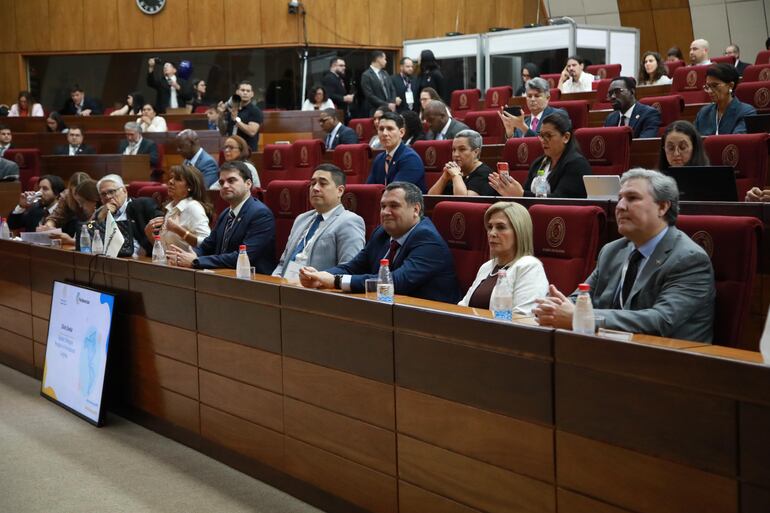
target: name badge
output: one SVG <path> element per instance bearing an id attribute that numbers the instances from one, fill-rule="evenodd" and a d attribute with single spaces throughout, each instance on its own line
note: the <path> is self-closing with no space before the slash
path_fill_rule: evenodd
<path id="1" fill-rule="evenodd" d="M 414 93 L 410 90 L 406 90 L 405 95 L 406 103 L 410 105 L 414 104 Z"/>

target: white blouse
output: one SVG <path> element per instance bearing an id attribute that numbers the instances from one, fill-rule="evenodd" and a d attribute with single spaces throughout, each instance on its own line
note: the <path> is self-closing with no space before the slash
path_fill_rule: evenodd
<path id="1" fill-rule="evenodd" d="M 303 111 L 311 111 L 315 110 L 315 104 L 306 98 L 303 103 L 301 109 Z M 323 103 L 322 103 L 319 110 L 324 110 L 328 108 L 335 108 L 334 102 L 330 99 L 328 99 Z"/>
<path id="2" fill-rule="evenodd" d="M 532 309 L 536 306 L 535 299 L 547 296 L 549 283 L 542 264 L 540 260 L 533 256 L 523 256 L 509 267 L 506 274 L 511 283 L 513 292 L 513 312 L 516 314 L 531 315 Z M 496 265 L 496 261 L 493 259 L 488 261 L 481 266 L 473 283 L 463 298 L 458 304 L 467 307 L 474 292 L 481 282 L 488 277 Z"/>
<path id="3" fill-rule="evenodd" d="M 167 126 L 166 122 L 164 118 L 160 116 L 156 116 L 149 125 L 143 121 L 141 117 L 137 119 L 137 123 L 141 126 L 143 132 L 167 132 Z"/>
<path id="4" fill-rule="evenodd" d="M 166 205 L 166 219 L 172 219 L 185 229 L 196 236 L 199 245 L 210 233 L 209 220 L 202 205 L 196 200 L 189 198 L 184 198 L 175 205 L 171 203 Z M 176 245 L 188 251 L 192 251 L 190 245 L 177 234 L 167 230 L 166 231 L 165 224 L 160 233 L 161 240 L 166 248 L 172 245 Z"/>

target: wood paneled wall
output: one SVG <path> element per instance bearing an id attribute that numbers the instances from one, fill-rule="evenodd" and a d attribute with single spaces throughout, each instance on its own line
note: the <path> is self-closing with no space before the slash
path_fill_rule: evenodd
<path id="1" fill-rule="evenodd" d="M 163 11 L 153 17 L 141 13 L 133 0 L 1 0 L 0 9 L 4 21 L 0 37 L 0 103 L 13 102 L 19 89 L 27 86 L 21 56 L 30 53 L 59 53 L 195 49 L 281 46 L 302 44 L 302 17 L 288 14 L 287 0 L 169 0 Z M 400 48 L 404 39 L 436 37 L 451 31 L 468 33 L 485 32 L 494 25 L 515 28 L 534 22 L 538 0 L 392 0 L 388 2 L 373 0 L 306 0 L 308 38 L 311 45 L 319 46 Z"/>
<path id="2" fill-rule="evenodd" d="M 688 0 L 617 0 L 622 26 L 635 27 L 640 30 L 640 55 L 649 50 L 659 52 L 665 60 L 667 49 L 677 45 L 682 51 L 686 60 L 690 43 L 694 39 L 690 9 Z"/>

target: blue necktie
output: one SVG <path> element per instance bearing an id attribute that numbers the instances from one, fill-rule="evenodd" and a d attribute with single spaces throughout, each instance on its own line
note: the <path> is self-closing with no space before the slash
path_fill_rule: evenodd
<path id="1" fill-rule="evenodd" d="M 317 214 L 307 233 L 294 250 L 289 261 L 293 261 L 300 252 L 302 252 L 305 247 L 308 240 L 311 240 L 318 227 L 323 219 L 323 217 L 321 214 Z"/>
<path id="2" fill-rule="evenodd" d="M 223 253 L 226 249 L 230 238 L 233 226 L 234 226 L 235 216 L 234 211 L 230 210 L 226 224 L 223 236 L 222 243 L 219 253 Z"/>

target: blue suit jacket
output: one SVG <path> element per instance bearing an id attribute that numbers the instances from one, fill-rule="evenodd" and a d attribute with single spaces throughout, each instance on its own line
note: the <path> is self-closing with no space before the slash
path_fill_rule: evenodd
<path id="1" fill-rule="evenodd" d="M 719 123 L 719 134 L 723 135 L 728 134 L 739 134 L 746 133 L 747 129 L 745 125 L 744 117 L 750 115 L 756 115 L 756 110 L 752 106 L 741 102 L 738 98 L 733 98 L 727 108 Z M 696 117 L 695 125 L 699 133 L 703 136 L 712 135 L 716 135 L 716 104 L 712 103 L 701 108 Z"/>
<path id="2" fill-rule="evenodd" d="M 354 130 L 342 124 L 331 142 L 331 145 L 326 149 L 333 149 L 337 146 L 341 144 L 355 144 L 359 143 L 359 138 Z"/>
<path id="3" fill-rule="evenodd" d="M 221 247 L 225 228 L 230 209 L 226 209 L 220 214 L 215 228 L 205 240 L 194 250 L 198 255 L 198 268 L 236 268 L 239 246 L 245 243 L 251 264 L 255 267 L 257 273 L 270 275 L 275 266 L 274 256 L 275 234 L 275 221 L 272 213 L 262 202 L 250 196 L 239 212 L 226 247 Z"/>
<path id="4" fill-rule="evenodd" d="M 456 304 L 460 297 L 460 293 L 454 267 L 452 255 L 448 246 L 429 219 L 423 218 L 415 227 L 409 235 L 390 266 L 396 293 L 426 299 Z M 352 274 L 351 287 L 352 292 L 363 292 L 365 279 L 377 278 L 380 260 L 389 252 L 390 237 L 380 225 L 374 232 L 365 247 L 349 262 L 327 270 L 331 274 Z"/>
<path id="5" fill-rule="evenodd" d="M 659 136 L 659 130 L 661 123 L 660 113 L 654 108 L 638 102 L 634 106 L 629 124 L 633 131 L 633 138 L 651 138 Z M 619 125 L 621 113 L 618 111 L 614 111 L 605 119 L 604 127 L 614 127 Z"/>
<path id="6" fill-rule="evenodd" d="M 555 108 L 548 106 L 544 109 L 542 117 L 540 118 L 541 122 L 537 126 L 535 131 L 528 129 L 526 133 L 522 135 L 521 131 L 515 128 L 513 137 L 533 137 L 537 136 L 540 132 L 542 121 L 545 117 L 553 113 L 558 112 L 568 117 L 568 113 L 564 110 L 559 108 Z M 524 121 L 529 127 L 531 120 L 531 115 L 525 117 Z"/>
<path id="7" fill-rule="evenodd" d="M 367 180 L 367 184 L 387 184 L 398 181 L 413 183 L 418 186 L 424 194 L 427 190 L 425 183 L 425 174 L 424 165 L 418 154 L 412 148 L 401 143 L 394 154 L 393 160 L 390 165 L 387 181 L 385 175 L 385 162 L 386 152 L 382 152 L 375 157 L 372 163 L 370 174 Z"/>
<path id="8" fill-rule="evenodd" d="M 204 150 L 203 151 L 195 166 L 202 174 L 204 179 L 206 189 L 209 189 L 214 183 L 218 181 L 219 175 L 219 167 L 216 161 Z M 185 164 L 190 164 L 189 160 L 185 160 Z"/>

